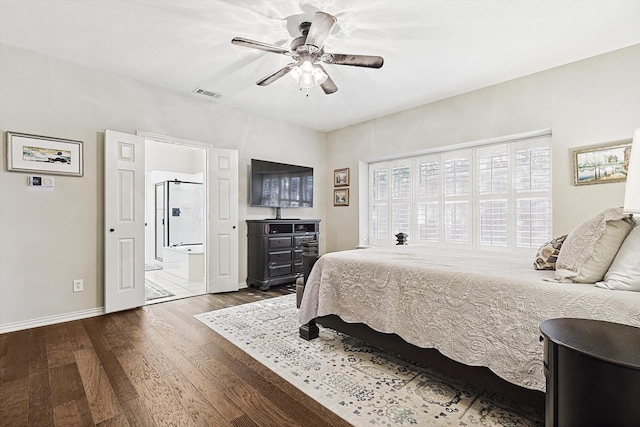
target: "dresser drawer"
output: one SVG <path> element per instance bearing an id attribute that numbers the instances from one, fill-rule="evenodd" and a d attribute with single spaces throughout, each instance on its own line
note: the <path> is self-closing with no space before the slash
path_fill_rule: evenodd
<path id="1" fill-rule="evenodd" d="M 269 275 L 271 278 L 280 276 L 284 276 L 291 275 L 292 273 L 292 267 L 291 263 L 286 265 L 280 266 L 270 266 L 269 269 Z"/>
<path id="2" fill-rule="evenodd" d="M 268 239 L 269 243 L 269 249 L 286 248 L 290 248 L 292 245 L 292 240 L 291 236 L 287 236 L 289 237 L 271 237 Z"/>
<path id="3" fill-rule="evenodd" d="M 285 251 L 269 252 L 269 263 L 279 263 L 291 261 L 292 258 L 291 253 L 291 250 L 290 250 Z"/>

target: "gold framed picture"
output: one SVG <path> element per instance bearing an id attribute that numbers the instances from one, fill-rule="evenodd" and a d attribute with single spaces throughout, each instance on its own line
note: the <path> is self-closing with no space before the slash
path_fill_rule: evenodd
<path id="1" fill-rule="evenodd" d="M 598 147 L 578 150 L 573 150 L 574 172 L 574 185 L 581 185 L 620 182 L 626 180 L 629 161 L 631 150 L 631 140 L 623 140 L 610 143 L 606 145 Z"/>
<path id="2" fill-rule="evenodd" d="M 349 189 L 334 189 L 334 206 L 349 206 Z"/>
<path id="3" fill-rule="evenodd" d="M 349 168 L 344 168 L 342 169 L 338 169 L 334 170 L 334 187 L 342 187 L 349 186 Z"/>

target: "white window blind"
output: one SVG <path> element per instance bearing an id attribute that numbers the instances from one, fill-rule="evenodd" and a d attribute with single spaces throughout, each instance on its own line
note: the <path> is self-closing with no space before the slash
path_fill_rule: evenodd
<path id="1" fill-rule="evenodd" d="M 444 241 L 448 243 L 470 243 L 470 203 L 467 201 L 446 201 L 444 207 L 444 225 L 445 237 Z"/>
<path id="2" fill-rule="evenodd" d="M 391 220 L 392 228 L 391 234 L 394 236 L 398 233 L 405 232 L 411 228 L 411 211 L 412 189 L 411 162 L 403 161 L 396 161 L 391 164 L 392 180 Z"/>
<path id="3" fill-rule="evenodd" d="M 391 238 L 390 229 L 390 211 L 389 213 L 390 199 L 389 182 L 388 177 L 390 173 L 387 163 L 370 164 L 369 173 L 370 207 L 369 211 L 370 223 L 370 228 L 369 243 L 373 245 L 384 245 L 389 243 Z"/>
<path id="4" fill-rule="evenodd" d="M 442 156 L 444 165 L 444 207 L 443 218 L 444 242 L 448 243 L 467 244 L 471 244 L 471 219 L 472 211 L 471 207 L 472 161 L 472 150 L 468 149 L 445 152 Z"/>
<path id="5" fill-rule="evenodd" d="M 416 166 L 417 173 L 416 180 L 417 180 L 416 205 L 415 215 L 416 219 L 416 231 L 414 236 L 411 236 L 415 242 L 438 242 L 440 239 L 441 225 L 440 227 L 441 207 L 441 184 L 442 178 L 441 155 L 430 155 L 417 158 L 413 162 Z"/>
<path id="6" fill-rule="evenodd" d="M 409 244 L 447 244 L 471 247 L 520 248 L 534 248 L 549 240 L 551 232 L 551 179 L 550 135 L 489 144 L 384 162 L 370 163 L 369 168 L 370 205 L 369 209 L 370 245 L 394 245 L 397 232 L 409 233 Z"/>

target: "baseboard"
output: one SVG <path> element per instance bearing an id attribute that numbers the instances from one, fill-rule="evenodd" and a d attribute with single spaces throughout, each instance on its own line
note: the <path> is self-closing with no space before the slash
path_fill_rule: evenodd
<path id="1" fill-rule="evenodd" d="M 4 324 L 0 324 L 0 334 L 32 328 L 60 323 L 92 317 L 93 317 L 105 314 L 104 307 L 99 307 L 91 309 L 44 317 L 23 321 Z"/>

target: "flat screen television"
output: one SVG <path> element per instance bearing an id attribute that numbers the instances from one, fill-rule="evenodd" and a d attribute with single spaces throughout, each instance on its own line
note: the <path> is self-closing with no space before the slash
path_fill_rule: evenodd
<path id="1" fill-rule="evenodd" d="M 313 206 L 313 168 L 309 167 L 252 159 L 251 164 L 251 187 L 250 204 L 255 207 L 296 208 Z M 281 209 L 277 209 L 278 215 Z"/>

